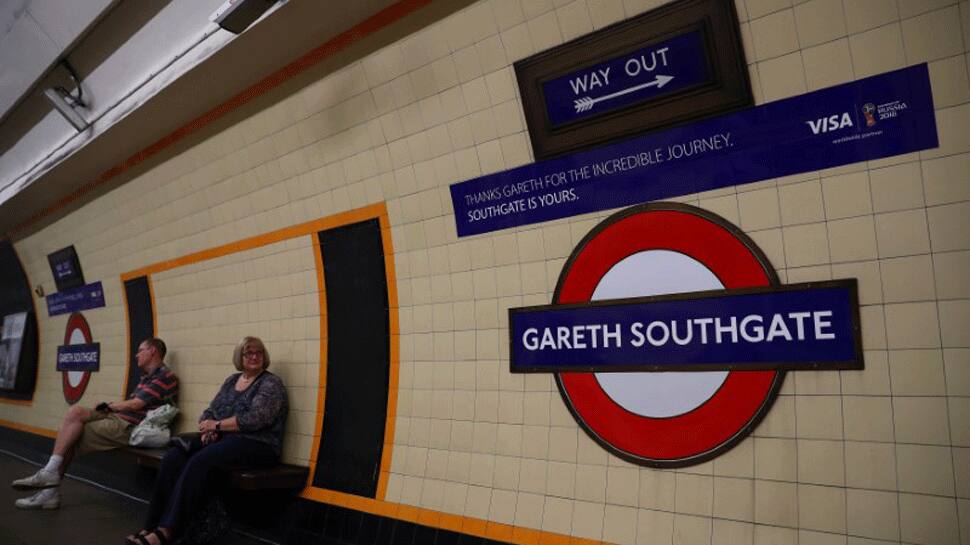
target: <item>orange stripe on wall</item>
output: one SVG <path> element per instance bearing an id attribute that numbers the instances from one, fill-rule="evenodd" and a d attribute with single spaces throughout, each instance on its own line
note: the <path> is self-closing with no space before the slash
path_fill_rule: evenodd
<path id="1" fill-rule="evenodd" d="M 28 218 L 11 229 L 11 233 L 19 233 L 48 216 L 60 210 L 116 177 L 258 97 L 264 94 L 357 42 L 431 3 L 431 0 L 401 0 L 331 39 L 275 72 L 267 76 L 216 107 L 184 125 L 102 173 L 95 179 L 86 183 Z"/>
<path id="2" fill-rule="evenodd" d="M 32 426 L 16 422 L 4 420 L 0 419 L 0 426 L 50 438 L 55 438 L 58 433 L 54 430 L 49 430 L 49 429 Z"/>

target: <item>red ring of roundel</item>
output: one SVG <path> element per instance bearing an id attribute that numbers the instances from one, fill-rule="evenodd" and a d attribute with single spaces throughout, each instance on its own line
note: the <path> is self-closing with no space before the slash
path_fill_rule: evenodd
<path id="1" fill-rule="evenodd" d="M 557 373 L 557 381 L 564 400 L 579 422 L 596 441 L 623 458 L 654 467 L 675 467 L 699 463 L 728 449 L 745 436 L 768 410 L 783 380 L 784 371 L 731 371 L 721 387 L 709 400 L 690 412 L 673 417 L 651 418 L 632 413 L 618 404 L 604 392 L 592 373 Z M 554 299 L 555 304 L 588 302 L 600 279 L 619 261 L 638 252 L 663 249 L 683 253 L 706 265 L 728 289 L 777 284 L 768 262 L 745 236 L 717 216 L 687 205 L 643 205 L 619 213 L 604 220 L 574 252 L 564 268 Z"/>
<path id="2" fill-rule="evenodd" d="M 82 375 L 80 383 L 76 386 L 72 386 L 68 378 L 68 372 L 62 372 L 62 387 L 65 399 L 68 404 L 74 404 L 78 402 L 83 395 L 92 373 L 85 371 Z M 64 344 L 66 346 L 70 344 L 71 335 L 74 330 L 80 330 L 84 337 L 86 343 L 92 343 L 92 335 L 88 323 L 81 313 L 76 312 L 71 314 L 68 320 L 65 333 Z"/>

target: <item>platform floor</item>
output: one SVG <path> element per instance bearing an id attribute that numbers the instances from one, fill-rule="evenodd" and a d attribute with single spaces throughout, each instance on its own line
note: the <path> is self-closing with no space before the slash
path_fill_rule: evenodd
<path id="1" fill-rule="evenodd" d="M 59 510 L 24 511 L 13 506 L 16 499 L 31 495 L 27 492 L 16 491 L 8 485 L 11 481 L 31 474 L 38 469 L 37 465 L 0 452 L 0 545 L 54 545 L 58 544 L 87 545 L 122 544 L 126 535 L 138 529 L 148 506 L 141 500 L 103 489 L 93 485 L 70 478 L 61 484 L 61 505 Z M 218 545 L 251 545 L 273 543 L 232 531 L 218 541 Z"/>

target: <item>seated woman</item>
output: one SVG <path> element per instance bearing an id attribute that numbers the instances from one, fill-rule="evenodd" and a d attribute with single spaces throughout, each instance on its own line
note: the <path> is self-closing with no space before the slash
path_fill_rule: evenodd
<path id="1" fill-rule="evenodd" d="M 133 545 L 164 545 L 181 534 L 192 517 L 200 512 L 213 492 L 208 478 L 214 469 L 247 467 L 254 468 L 276 465 L 279 461 L 288 406 L 286 391 L 280 378 L 265 370 L 270 364 L 270 356 L 259 338 L 246 336 L 236 347 L 233 356 L 233 365 L 241 372 L 230 375 L 198 421 L 203 447 L 190 453 L 179 447 L 172 447 L 166 453 L 161 463 L 144 530 L 126 538 L 126 543 Z"/>

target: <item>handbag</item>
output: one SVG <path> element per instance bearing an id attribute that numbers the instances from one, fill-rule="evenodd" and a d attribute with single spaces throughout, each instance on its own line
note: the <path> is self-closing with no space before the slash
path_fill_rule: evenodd
<path id="1" fill-rule="evenodd" d="M 178 413 L 178 409 L 172 405 L 167 404 L 148 411 L 144 419 L 132 429 L 129 439 L 129 445 L 134 446 L 148 448 L 162 447 L 169 443 L 170 437 L 169 425 Z"/>
<path id="2" fill-rule="evenodd" d="M 202 440 L 202 434 L 199 432 L 188 432 L 172 436 L 169 442 L 169 446 L 181 448 L 185 453 L 190 454 L 194 453 L 204 447 Z"/>

